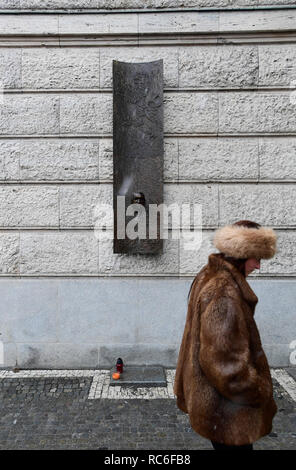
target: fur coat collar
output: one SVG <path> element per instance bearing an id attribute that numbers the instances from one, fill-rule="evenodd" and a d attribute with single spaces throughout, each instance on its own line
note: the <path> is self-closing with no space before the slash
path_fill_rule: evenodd
<path id="1" fill-rule="evenodd" d="M 222 270 L 225 270 L 229 272 L 234 280 L 237 284 L 239 286 L 240 292 L 245 301 L 249 303 L 252 309 L 254 309 L 258 301 L 258 298 L 251 288 L 249 284 L 243 274 L 234 266 L 230 263 L 226 261 L 221 253 L 216 254 L 211 254 L 208 259 L 208 264 L 210 269 L 214 272 L 214 271 L 218 272 Z"/>

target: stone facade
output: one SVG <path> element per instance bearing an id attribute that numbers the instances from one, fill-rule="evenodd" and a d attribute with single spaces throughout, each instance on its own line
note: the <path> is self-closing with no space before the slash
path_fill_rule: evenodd
<path id="1" fill-rule="evenodd" d="M 252 10 L 259 2 L 244 0 L 165 1 L 51 0 L 0 0 L 0 8 L 32 10 L 29 14 L 0 14 L 0 84 L 2 88 L 0 122 L 0 291 L 5 300 L 0 307 L 0 338 L 4 344 L 4 366 L 37 367 L 108 367 L 119 354 L 132 363 L 160 363 L 169 367 L 175 366 L 186 313 L 186 298 L 191 280 L 214 250 L 211 237 L 219 226 L 245 218 L 273 227 L 278 234 L 279 250 L 273 260 L 262 261 L 260 271 L 251 275 L 252 286 L 260 297 L 257 314 L 269 358 L 275 366 L 289 364 L 290 346 L 296 331 L 292 313 L 295 304 L 296 150 L 295 84 L 296 78 L 295 1 L 263 1 L 259 5 L 273 8 Z M 172 240 L 171 222 L 162 255 L 113 255 L 112 240 L 95 233 L 95 208 L 98 203 L 112 203 L 113 162 L 112 133 L 112 60 L 142 62 L 164 60 L 164 203 L 202 203 L 203 239 L 199 250 L 187 251 L 183 239 Z M 112 9 L 132 11 L 88 14 L 85 9 Z M 49 12 L 65 8 L 82 8 L 86 14 Z M 112 233 L 113 221 L 111 217 L 106 223 L 107 233 Z M 47 14 L 34 14 L 34 9 L 49 10 Z M 192 7 L 209 11 L 184 11 Z M 142 12 L 144 8 L 158 11 Z"/>
<path id="2" fill-rule="evenodd" d="M 0 0 L 0 7 L 3 9 L 77 9 L 146 9 L 194 8 L 230 8 L 263 6 L 286 5 L 295 5 L 295 0 L 145 0 L 145 3 L 141 0 Z"/>

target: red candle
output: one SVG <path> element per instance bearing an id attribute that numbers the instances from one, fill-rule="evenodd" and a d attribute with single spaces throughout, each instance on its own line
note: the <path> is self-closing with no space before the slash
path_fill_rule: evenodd
<path id="1" fill-rule="evenodd" d="M 122 373 L 123 371 L 123 362 L 121 358 L 118 358 L 116 365 L 116 368 L 117 372 Z"/>

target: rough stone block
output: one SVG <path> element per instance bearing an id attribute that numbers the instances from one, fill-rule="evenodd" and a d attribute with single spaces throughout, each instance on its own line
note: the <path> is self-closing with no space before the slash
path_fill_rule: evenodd
<path id="1" fill-rule="evenodd" d="M 106 226 L 111 227 L 113 226 L 113 189 L 111 184 L 100 184 L 98 185 L 68 185 L 61 188 L 60 197 L 60 223 L 61 227 L 93 227 L 96 223 L 98 214 L 95 210 L 102 204 L 109 204 L 112 211 L 111 217 L 106 220 Z"/>
<path id="2" fill-rule="evenodd" d="M 163 177 L 165 181 L 172 180 L 178 180 L 178 164 L 179 156 L 178 139 L 174 138 L 165 138 L 164 141 L 164 164 Z"/>
<path id="3" fill-rule="evenodd" d="M 242 179 L 258 179 L 258 143 L 256 139 L 222 138 L 218 139 L 198 137 L 200 138 L 179 138 L 179 175 L 180 181 L 184 180 L 215 180 L 219 181 L 223 180 Z"/>
<path id="4" fill-rule="evenodd" d="M 220 200 L 220 226 L 228 223 L 232 223 L 238 220 L 245 219 L 257 221 L 261 224 L 268 224 L 274 226 L 292 226 L 296 224 L 296 208 L 294 202 L 296 198 L 296 189 L 293 185 L 269 184 L 245 184 L 235 185 L 231 184 L 223 185 L 221 184 L 219 188 Z"/>
<path id="5" fill-rule="evenodd" d="M 58 180 L 64 181 L 71 180 L 91 180 L 99 178 L 99 171 L 98 167 L 99 157 L 99 140 L 63 139 L 40 139 L 36 140 L 28 140 L 7 142 L 4 148 L 8 159 L 19 155 L 20 161 L 20 177 L 22 180 L 43 181 Z M 0 140 L 0 153 L 2 147 Z"/>
<path id="6" fill-rule="evenodd" d="M 181 8 L 198 7 L 202 8 L 213 7 L 222 7 L 253 6 L 257 4 L 258 0 L 146 0 L 143 4 L 143 0 L 0 0 L 0 9 L 13 8 L 20 7 L 24 9 L 39 9 L 76 8 L 124 9 L 130 9 L 135 8 L 139 9 L 154 8 L 160 9 L 165 8 Z M 264 0 L 260 3 L 264 5 L 268 5 L 272 4 L 277 5 L 285 4 L 286 5 L 294 3 L 294 0 Z"/>
<path id="7" fill-rule="evenodd" d="M 59 232 L 24 232 L 20 234 L 20 249 L 21 253 L 20 262 L 20 270 L 22 274 L 50 275 L 93 274 L 98 274 L 98 243 L 92 231 L 81 232 L 69 231 L 70 232 L 63 231 Z"/>
<path id="8" fill-rule="evenodd" d="M 20 1 L 22 0 L 0 0 L 0 9 L 13 9 L 20 8 Z"/>
<path id="9" fill-rule="evenodd" d="M 0 273 L 5 275 L 6 274 L 17 274 L 19 271 L 19 234 L 17 233 L 0 232 Z"/>
<path id="10" fill-rule="evenodd" d="M 182 47 L 179 48 L 179 85 L 181 88 L 186 87 L 212 88 L 219 87 L 244 87 L 257 85 L 258 81 L 258 51 L 257 46 L 245 46 L 221 45 L 219 46 L 204 46 L 198 47 L 194 46 Z"/>
<path id="11" fill-rule="evenodd" d="M 16 8 L 29 9 L 65 9 L 63 8 L 79 9 L 83 8 L 88 9 L 96 8 L 107 9 L 151 9 L 156 8 L 160 10 L 170 8 L 188 8 L 192 7 L 199 8 L 220 7 L 221 8 L 245 6 L 256 6 L 259 0 L 146 0 L 143 4 L 143 0 L 0 0 L 0 9 L 12 9 Z M 259 5 L 287 5 L 294 4 L 296 0 L 262 0 Z"/>
<path id="12" fill-rule="evenodd" d="M 16 49 L 2 48 L 0 51 L 0 93 L 2 94 L 4 89 L 18 88 L 22 88 L 21 75 L 21 50 Z"/>
<path id="13" fill-rule="evenodd" d="M 180 6 L 184 5 L 184 0 L 146 0 L 144 4 L 142 0 L 20 0 L 22 8 L 37 8 L 41 6 L 46 9 L 61 8 L 90 8 L 113 9 L 152 8 L 166 8 Z M 192 0 L 186 0 L 185 4 L 191 6 L 195 6 L 197 3 Z M 206 0 L 211 3 L 218 2 L 226 3 L 230 0 Z M 8 0 L 14 3 L 15 0 Z M 238 0 L 242 2 L 247 0 Z M 205 0 L 197 0 L 201 2 Z M 5 1 L 7 0 L 0 0 Z"/>
<path id="14" fill-rule="evenodd" d="M 51 95 L 29 95 L 4 95 L 4 99 L 3 106 L 0 107 L 0 134 L 20 135 L 23 134 L 57 134 L 59 131 L 59 98 Z"/>
<path id="15" fill-rule="evenodd" d="M 112 94 L 101 94 L 99 95 L 76 95 L 78 96 L 66 95 L 61 97 L 61 105 L 60 117 L 61 121 L 60 126 L 61 133 L 85 134 L 95 134 L 99 133 L 104 134 L 110 134 L 112 131 L 112 114 L 113 110 L 112 105 Z"/>
<path id="16" fill-rule="evenodd" d="M 259 151 L 260 173 L 260 180 L 282 181 L 283 180 L 296 180 L 296 166 L 295 162 L 296 146 L 296 139 L 293 137 L 286 137 L 284 138 L 259 138 Z"/>
<path id="17" fill-rule="evenodd" d="M 0 204 L 1 208 L 0 217 L 0 227 L 58 227 L 59 223 L 59 211 L 58 188 L 49 186 L 34 186 L 10 185 L 8 186 L 0 186 Z"/>
<path id="18" fill-rule="evenodd" d="M 296 275 L 296 235 L 295 231 L 289 230 L 285 231 L 279 230 L 276 232 L 278 237 L 277 244 L 278 250 L 274 257 L 268 260 L 261 260 L 260 273 L 267 274 L 275 274 L 282 275 L 280 274 Z"/>
<path id="19" fill-rule="evenodd" d="M 168 184 L 164 185 L 164 203 L 168 206 L 176 204 L 182 215 L 182 204 L 190 204 L 193 211 L 193 204 L 200 204 L 202 209 L 202 225 L 209 226 L 215 226 L 218 222 L 218 186 L 214 184 L 184 184 Z M 185 227 L 185 226 L 189 227 L 189 221 L 185 216 L 182 219 L 182 226 Z M 168 226 L 171 227 L 172 220 L 170 216 Z M 178 228 L 178 226 L 174 223 L 174 227 Z M 193 224 L 193 217 L 191 217 L 192 221 Z"/>
<path id="20" fill-rule="evenodd" d="M 22 76 L 24 88 L 35 89 L 43 88 L 48 89 L 52 88 L 57 89 L 72 88 L 76 89 L 83 88 L 100 88 L 100 53 L 98 48 L 82 48 L 49 48 L 51 49 L 24 48 L 22 56 Z"/>
<path id="21" fill-rule="evenodd" d="M 214 231 L 202 230 L 201 234 L 196 231 L 193 235 L 192 240 L 196 240 L 196 247 L 195 249 L 194 244 L 190 245 L 190 238 L 191 234 L 187 229 L 184 234 L 180 242 L 180 274 L 192 275 L 195 276 L 200 270 L 204 265 L 208 263 L 208 258 L 211 253 L 218 253 L 218 250 L 214 247 L 212 243 Z"/>
<path id="22" fill-rule="evenodd" d="M 22 9 L 40 9 L 40 7 L 46 9 L 69 8 L 80 8 L 95 7 L 99 0 L 20 0 Z"/>
<path id="23" fill-rule="evenodd" d="M 0 140 L 0 180 L 15 180 L 19 179 L 19 170 L 20 148 L 20 141 Z"/>
<path id="24" fill-rule="evenodd" d="M 169 133 L 216 133 L 218 130 L 218 97 L 216 93 L 183 93 L 182 92 L 175 94 L 168 94 L 164 95 L 164 132 Z"/>
<path id="25" fill-rule="evenodd" d="M 295 64 L 296 58 L 296 44 L 272 44 L 268 45 L 259 45 L 259 61 L 260 65 L 259 70 L 259 86 L 292 86 L 294 80 L 294 89 L 296 86 L 296 75 L 295 77 L 296 68 Z"/>
<path id="26" fill-rule="evenodd" d="M 257 94 L 245 92 L 232 93 L 230 92 L 226 94 L 222 93 L 219 98 L 219 132 L 234 133 L 280 133 L 295 132 L 296 128 L 296 122 L 295 105 L 291 102 L 289 93 L 257 93 Z"/>
<path id="27" fill-rule="evenodd" d="M 111 180 L 109 181 L 113 180 L 113 140 L 109 138 L 105 139 L 101 139 L 99 145 L 99 175 L 100 179 Z"/>

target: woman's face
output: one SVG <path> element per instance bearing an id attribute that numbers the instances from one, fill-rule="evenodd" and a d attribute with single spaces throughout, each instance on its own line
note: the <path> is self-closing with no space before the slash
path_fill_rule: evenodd
<path id="1" fill-rule="evenodd" d="M 254 269 L 260 269 L 260 259 L 253 258 L 249 258 L 245 263 L 245 273 L 247 277 Z"/>

